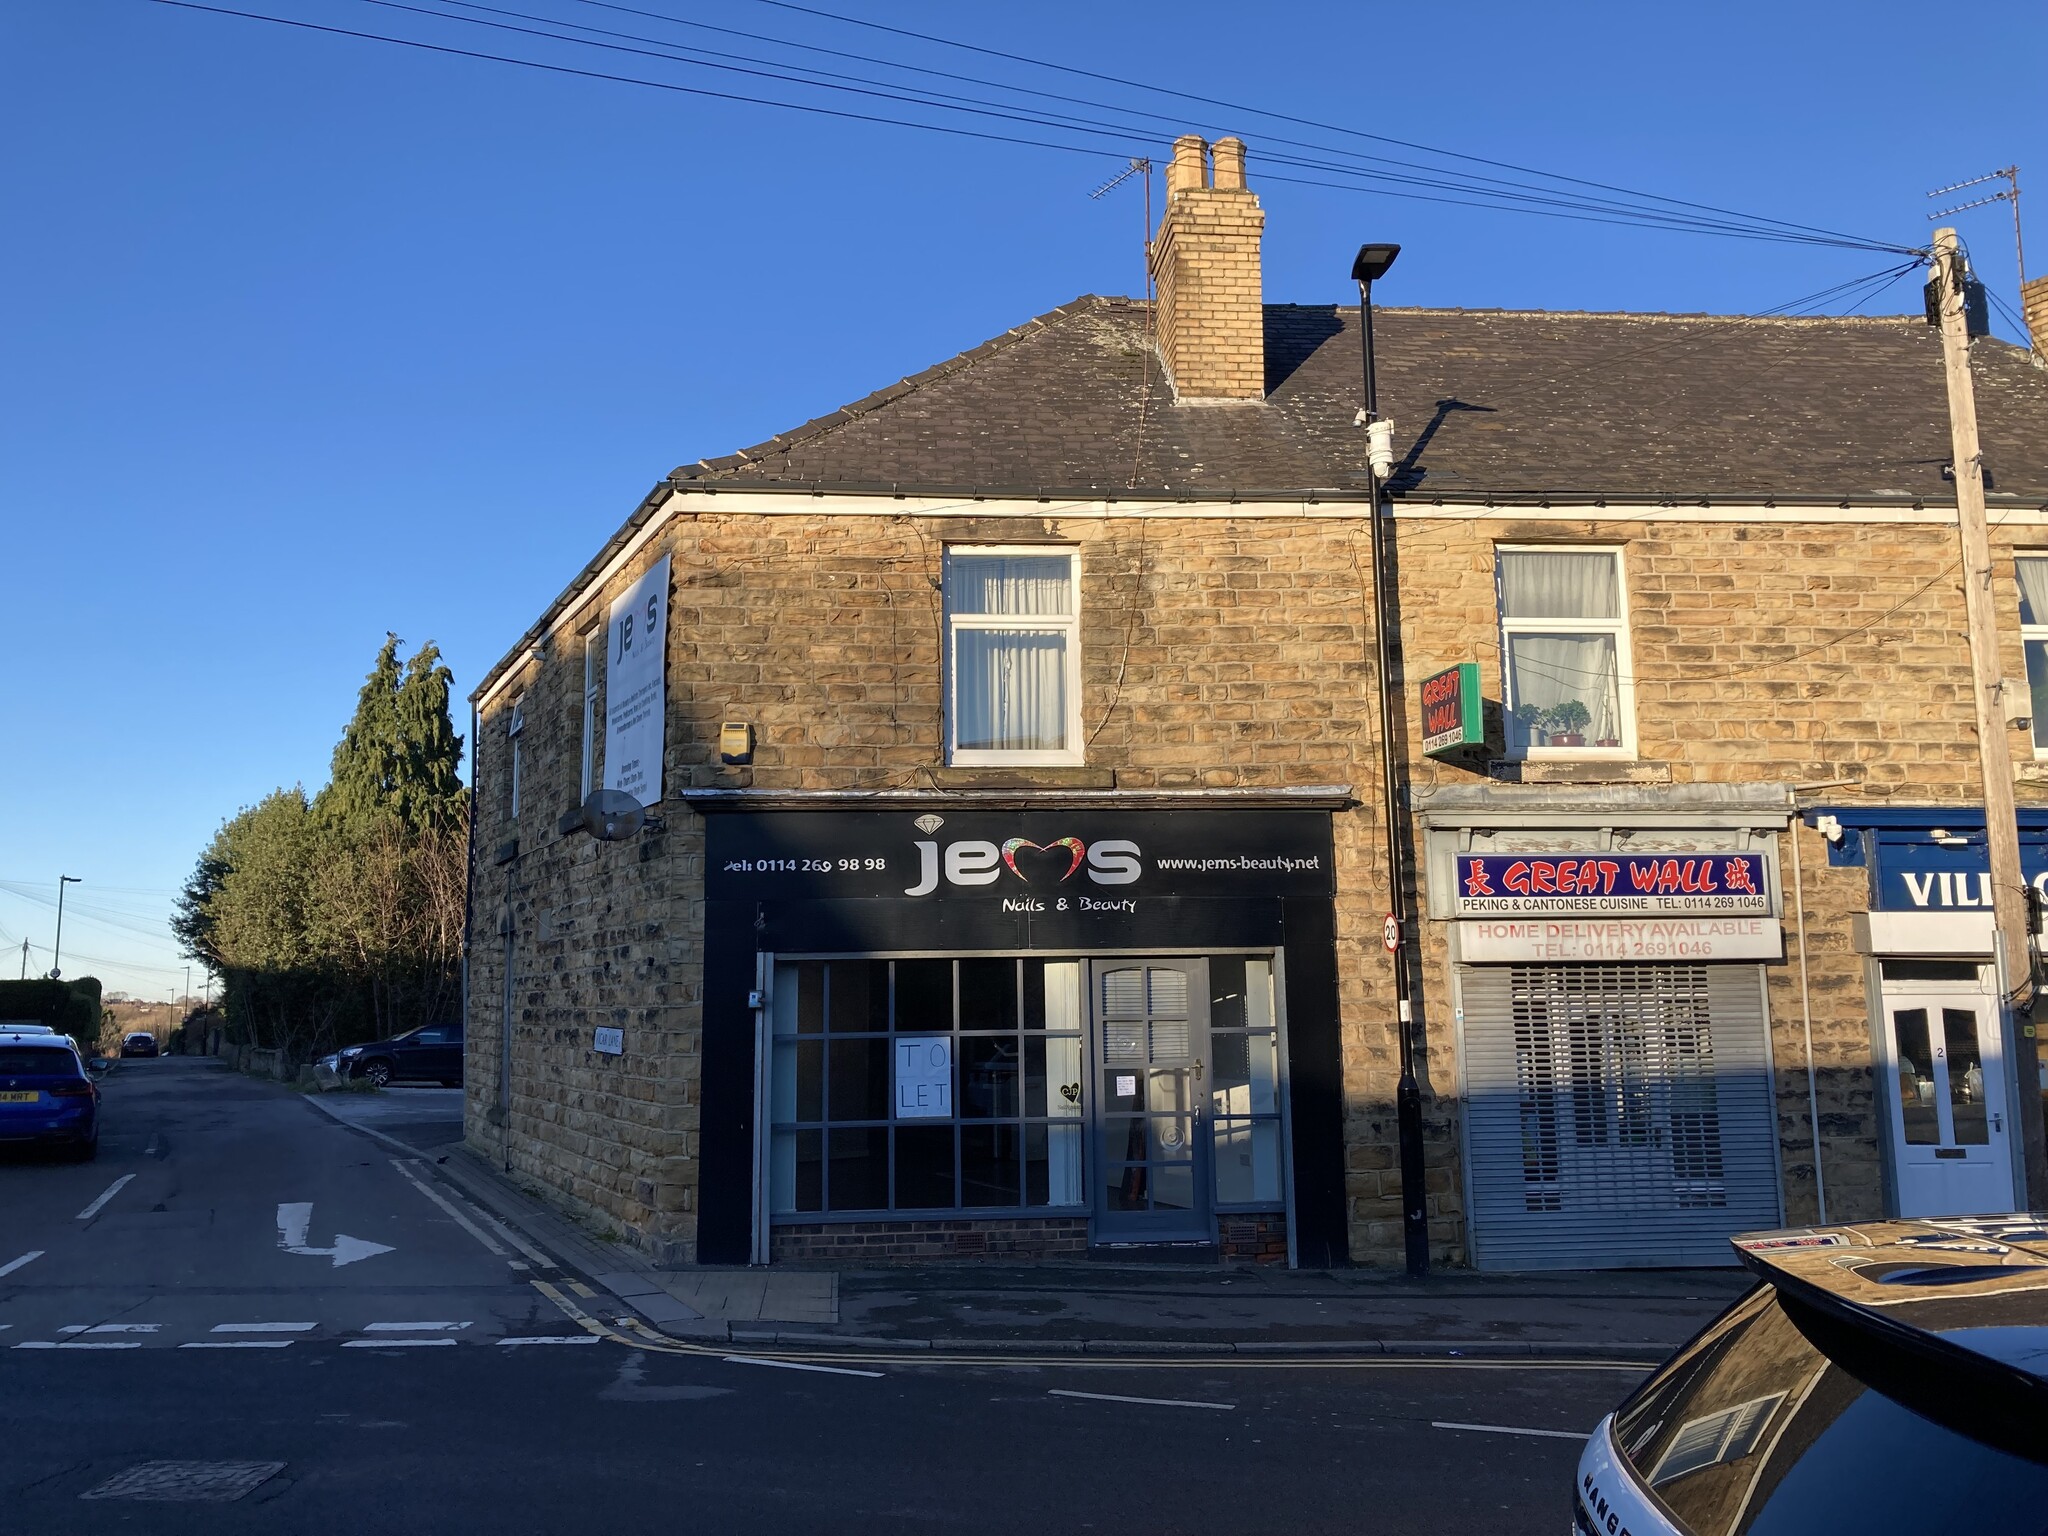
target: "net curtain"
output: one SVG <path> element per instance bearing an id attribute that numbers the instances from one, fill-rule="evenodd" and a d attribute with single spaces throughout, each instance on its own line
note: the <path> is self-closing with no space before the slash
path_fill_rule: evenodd
<path id="1" fill-rule="evenodd" d="M 955 745 L 963 750 L 1058 750 L 1067 746 L 1067 637 L 1065 628 L 1035 628 L 1020 624 L 1017 628 L 956 627 L 954 631 Z M 1072 564 L 1066 556 L 949 556 L 945 567 L 948 612 L 961 616 L 1066 617 L 1072 613 Z"/>

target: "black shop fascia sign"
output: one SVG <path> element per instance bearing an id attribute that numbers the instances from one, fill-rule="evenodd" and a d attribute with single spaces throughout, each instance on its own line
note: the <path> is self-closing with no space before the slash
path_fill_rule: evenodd
<path id="1" fill-rule="evenodd" d="M 1144 811 L 1094 807 L 1083 810 L 720 811 L 707 816 L 707 899 L 753 905 L 761 949 L 811 953 L 938 948 L 1005 951 L 1279 943 L 1285 905 L 1301 900 L 1329 903 L 1334 894 L 1331 824 L 1327 811 L 1207 809 Z"/>

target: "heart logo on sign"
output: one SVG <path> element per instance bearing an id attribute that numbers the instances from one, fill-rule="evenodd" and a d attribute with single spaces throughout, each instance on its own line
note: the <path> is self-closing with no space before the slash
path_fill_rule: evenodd
<path id="1" fill-rule="evenodd" d="M 1081 1085 L 1077 1082 L 1061 1085 L 1059 1091 L 1062 1097 L 1070 1103 L 1079 1105 L 1081 1095 Z"/>
<path id="2" fill-rule="evenodd" d="M 1086 846 L 1079 838 L 1067 837 L 1045 844 L 1039 844 L 1023 838 L 1011 838 L 1002 845 L 1001 854 L 1003 862 L 1012 873 L 1028 883 L 1028 877 L 1017 867 L 1016 854 L 1021 849 L 1044 853 L 1050 853 L 1057 849 L 1067 849 L 1070 855 L 1069 867 L 1059 877 L 1062 882 L 1079 869 L 1086 853 Z"/>

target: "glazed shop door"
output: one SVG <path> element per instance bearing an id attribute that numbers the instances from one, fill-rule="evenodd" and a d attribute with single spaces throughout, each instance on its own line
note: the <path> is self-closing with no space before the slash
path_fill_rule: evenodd
<path id="1" fill-rule="evenodd" d="M 1900 1216 L 1947 1216 L 2005 1212 L 2014 1208 L 2009 1119 L 2000 1032 L 1991 997 L 1979 991 L 1901 990 L 1884 989 L 1885 1033 L 1893 1084 L 1891 1124 Z"/>
<path id="2" fill-rule="evenodd" d="M 1201 959 L 1091 961 L 1090 993 L 1097 1066 L 1095 1185 L 1093 1235 L 1096 1242 L 1214 1242 L 1215 1230 L 1207 1117 L 1208 1011 L 1207 962 Z"/>

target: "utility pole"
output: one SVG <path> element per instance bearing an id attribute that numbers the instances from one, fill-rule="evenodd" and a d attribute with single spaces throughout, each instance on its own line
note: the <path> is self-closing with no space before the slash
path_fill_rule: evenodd
<path id="1" fill-rule="evenodd" d="M 2045 1155 L 2039 1056 L 2032 1013 L 2014 1014 L 2015 971 L 2031 986 L 2032 960 L 2023 871 L 2020 856 L 1998 629 L 1992 595 L 1993 572 L 1989 545 L 1981 452 L 1970 368 L 1964 263 L 1955 229 L 1944 227 L 1934 233 L 1934 263 L 1951 429 L 1963 582 L 1970 647 L 1993 904 L 1995 971 L 1999 986 L 2001 1029 L 2013 1052 L 2014 1112 L 2022 1142 L 2025 1205 L 2048 1210 L 2048 1159 Z"/>
<path id="2" fill-rule="evenodd" d="M 81 877 L 60 876 L 59 899 L 57 906 L 56 933 L 52 954 L 52 966 L 49 973 L 51 980 L 60 979 L 61 935 L 65 887 L 70 883 L 82 883 Z"/>
<path id="3" fill-rule="evenodd" d="M 30 948 L 29 941 L 24 939 L 22 945 L 21 979 L 25 980 Z"/>

